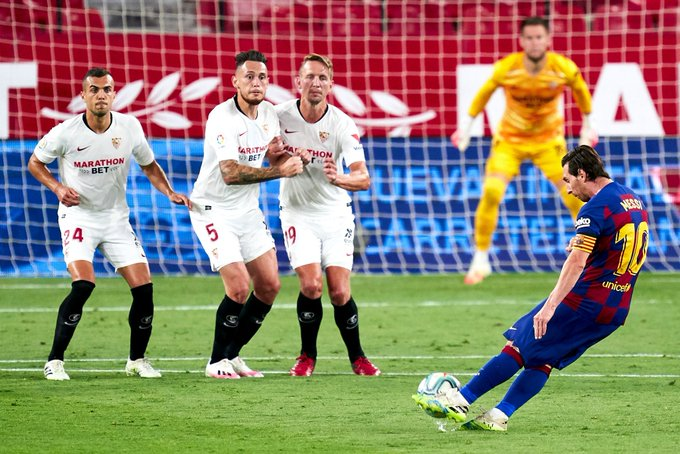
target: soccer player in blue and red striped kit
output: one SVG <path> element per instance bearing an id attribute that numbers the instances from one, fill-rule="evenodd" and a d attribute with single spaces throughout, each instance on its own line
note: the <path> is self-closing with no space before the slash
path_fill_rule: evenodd
<path id="1" fill-rule="evenodd" d="M 499 404 L 492 409 L 462 425 L 462 429 L 506 431 L 509 417 L 543 388 L 553 368 L 562 369 L 576 360 L 590 347 L 608 336 L 624 323 L 629 311 L 634 286 L 639 272 L 645 260 L 649 237 L 648 214 L 641 199 L 630 189 L 612 180 L 605 170 L 600 156 L 590 146 L 580 145 L 562 157 L 563 177 L 570 194 L 587 203 L 580 209 L 575 225 L 576 233 L 567 247 L 568 255 L 556 284 L 548 298 L 514 323 L 504 334 L 508 341 L 500 354 L 490 359 L 468 383 L 459 390 L 455 388 L 432 399 L 419 399 L 418 403 L 430 416 L 450 418 L 462 423 L 466 418 L 469 406 L 485 393 L 508 380 L 523 368 Z"/>

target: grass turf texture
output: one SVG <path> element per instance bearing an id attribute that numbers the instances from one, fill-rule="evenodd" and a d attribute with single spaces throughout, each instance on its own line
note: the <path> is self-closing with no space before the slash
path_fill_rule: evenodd
<path id="1" fill-rule="evenodd" d="M 47 382 L 42 376 L 42 367 L 51 344 L 57 308 L 68 291 L 68 279 L 0 279 L 0 436 L 3 452 L 34 452 L 42 447 L 52 452 L 198 452 L 523 452 L 677 452 L 680 398 L 677 381 L 680 371 L 680 353 L 677 340 L 678 274 L 643 273 L 636 290 L 628 323 L 565 371 L 555 371 L 543 392 L 512 416 L 507 433 L 439 432 L 434 420 L 426 416 L 410 399 L 422 377 L 432 371 L 453 372 L 463 383 L 503 345 L 502 330 L 548 294 L 555 282 L 556 274 L 495 275 L 476 288 L 463 286 L 461 276 L 353 276 L 353 293 L 360 309 L 360 326 L 365 353 L 383 370 L 383 377 L 353 376 L 326 295 L 316 374 L 308 378 L 286 376 L 300 345 L 295 310 L 297 290 L 295 277 L 284 277 L 281 294 L 259 333 L 241 353 L 251 367 L 265 371 L 266 378 L 223 381 L 205 378 L 202 373 L 211 348 L 215 311 L 223 290 L 218 278 L 155 276 L 156 317 L 148 355 L 165 376 L 158 380 L 144 380 L 123 374 L 129 335 L 127 312 L 131 298 L 123 279 L 99 279 L 66 357 L 66 371 L 72 376 L 69 382 Z M 493 406 L 507 389 L 508 382 L 474 403 L 471 416 Z"/>

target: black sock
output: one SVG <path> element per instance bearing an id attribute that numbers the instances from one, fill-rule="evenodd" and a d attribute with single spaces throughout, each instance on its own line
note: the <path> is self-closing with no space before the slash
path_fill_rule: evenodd
<path id="1" fill-rule="evenodd" d="M 226 349 L 233 337 L 239 324 L 239 314 L 245 306 L 236 302 L 225 295 L 217 311 L 216 315 L 213 348 L 210 361 L 211 364 L 226 358 Z"/>
<path id="2" fill-rule="evenodd" d="M 317 338 L 323 315 L 323 311 L 321 298 L 311 299 L 307 297 L 300 292 L 297 301 L 297 314 L 300 328 L 301 338 L 301 353 L 305 353 L 308 357 L 316 359 L 317 354 Z"/>
<path id="3" fill-rule="evenodd" d="M 64 360 L 64 353 L 70 342 L 77 326 L 81 318 L 84 305 L 95 287 L 94 283 L 83 280 L 78 280 L 71 283 L 71 291 L 62 302 L 59 309 L 51 352 L 48 357 L 48 362 L 55 359 Z"/>
<path id="4" fill-rule="evenodd" d="M 239 316 L 238 325 L 233 339 L 227 348 L 226 355 L 228 359 L 232 359 L 239 355 L 241 348 L 249 342 L 259 329 L 264 319 L 271 308 L 271 305 L 268 305 L 259 300 L 252 292 Z"/>
<path id="5" fill-rule="evenodd" d="M 134 360 L 139 359 L 144 357 L 152 332 L 152 323 L 154 310 L 153 297 L 153 284 L 149 283 L 130 289 L 133 299 L 129 314 L 128 320 L 131 331 L 129 359 Z"/>
<path id="6" fill-rule="evenodd" d="M 349 358 L 351 362 L 355 361 L 359 356 L 365 356 L 360 343 L 358 317 L 358 309 L 351 295 L 350 298 L 346 304 L 342 306 L 334 306 L 334 318 L 340 332 L 343 340 L 347 348 Z"/>

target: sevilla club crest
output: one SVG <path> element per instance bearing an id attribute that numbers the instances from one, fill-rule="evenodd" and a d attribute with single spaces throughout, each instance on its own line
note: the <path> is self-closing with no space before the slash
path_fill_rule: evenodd
<path id="1" fill-rule="evenodd" d="M 326 141 L 328 138 L 330 134 L 329 132 L 319 131 L 319 136 L 320 140 L 322 143 Z"/>
<path id="2" fill-rule="evenodd" d="M 115 137 L 110 140 L 112 140 L 112 144 L 115 149 L 118 149 L 121 143 L 122 139 L 123 138 Z"/>

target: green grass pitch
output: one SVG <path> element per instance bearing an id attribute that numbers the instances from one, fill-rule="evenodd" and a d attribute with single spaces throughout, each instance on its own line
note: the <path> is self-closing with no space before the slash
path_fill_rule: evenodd
<path id="1" fill-rule="evenodd" d="M 251 366 L 265 372 L 265 378 L 221 382 L 202 375 L 211 348 L 215 310 L 224 290 L 217 277 L 154 277 L 156 316 L 148 355 L 165 376 L 155 381 L 124 375 L 129 333 L 126 320 L 131 297 L 123 279 L 99 279 L 67 354 L 66 367 L 70 382 L 47 382 L 41 372 L 51 344 L 57 308 L 68 290 L 68 279 L 0 279 L 0 452 L 366 452 L 480 453 L 525 452 L 677 452 L 680 429 L 680 343 L 678 339 L 680 277 L 676 274 L 643 272 L 636 288 L 628 323 L 567 369 L 553 373 L 544 391 L 513 415 L 507 433 L 439 431 L 435 421 L 420 411 L 410 398 L 421 378 L 431 371 L 453 372 L 463 383 L 503 346 L 502 331 L 550 292 L 557 274 L 496 274 L 477 287 L 465 287 L 459 275 L 407 276 L 353 276 L 353 294 L 360 309 L 360 326 L 364 351 L 384 371 L 381 377 L 353 376 L 326 296 L 319 342 L 319 358 L 314 376 L 305 379 L 286 375 L 300 346 L 295 310 L 297 287 L 295 277 L 283 277 L 282 292 L 259 333 L 241 353 Z M 508 388 L 506 383 L 473 404 L 472 415 L 492 407 Z"/>

